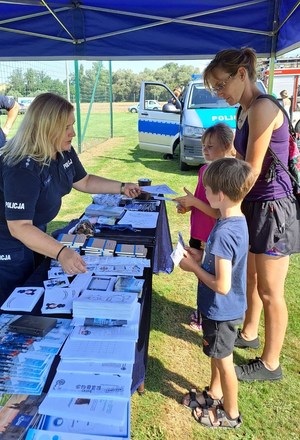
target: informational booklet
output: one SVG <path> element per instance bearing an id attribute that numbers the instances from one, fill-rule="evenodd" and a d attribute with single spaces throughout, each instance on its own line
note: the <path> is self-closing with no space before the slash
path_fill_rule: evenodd
<path id="1" fill-rule="evenodd" d="M 139 293 L 142 291 L 144 283 L 144 279 L 138 279 L 134 277 L 126 276 L 118 276 L 115 284 L 114 289 L 116 291 L 126 291 Z"/>
<path id="2" fill-rule="evenodd" d="M 41 416 L 35 427 L 37 431 L 35 436 L 29 436 L 32 430 L 29 431 L 28 436 L 25 440 L 96 440 L 125 440 L 130 438 L 130 431 L 129 427 L 130 421 L 130 404 L 128 401 L 127 406 L 127 420 L 125 425 L 120 426 L 103 424 L 99 423 L 82 421 L 73 418 L 67 419 L 67 418 L 44 415 Z"/>
<path id="3" fill-rule="evenodd" d="M 138 337 L 138 327 L 133 325 L 128 325 L 126 326 L 103 327 L 87 326 L 76 326 L 70 335 L 70 339 L 75 340 L 82 341 L 84 344 L 86 340 L 100 341 L 121 341 L 127 340 L 136 342 Z"/>
<path id="4" fill-rule="evenodd" d="M 51 267 L 48 271 L 48 279 L 57 278 L 66 275 L 64 271 L 61 266 L 57 266 L 59 267 Z"/>
<path id="5" fill-rule="evenodd" d="M 134 264 L 140 265 L 144 267 L 150 267 L 151 263 L 150 259 L 146 258 L 128 257 L 127 255 L 126 257 L 122 256 L 117 256 L 112 258 L 103 256 L 104 257 L 98 257 L 98 261 L 97 265 L 111 265 L 115 264 L 119 265 L 123 264 L 130 265 L 136 265 Z"/>
<path id="6" fill-rule="evenodd" d="M 118 243 L 115 249 L 115 254 L 119 256 L 123 256 L 138 257 L 143 257 L 145 258 L 147 254 L 147 249 L 144 245 L 138 244 L 128 244 Z"/>
<path id="7" fill-rule="evenodd" d="M 70 433 L 67 432 L 44 430 L 30 428 L 28 432 L 25 440 L 129 440 L 130 437 L 126 436 L 126 437 L 107 436 L 86 434 Z M 75 420 L 68 420 L 69 424 L 74 424 Z M 53 418 L 56 423 L 61 421 L 61 419 Z M 90 425 L 87 422 L 84 423 L 88 426 Z M 66 422 L 63 419 L 62 423 Z"/>
<path id="8" fill-rule="evenodd" d="M 84 344 L 80 341 L 67 339 L 60 353 L 61 359 L 75 360 L 76 361 L 84 358 L 87 361 L 116 362 L 134 363 L 135 349 L 135 344 L 130 341 L 98 341 L 97 344 L 93 341 L 86 341 Z"/>
<path id="9" fill-rule="evenodd" d="M 51 384 L 47 395 L 53 397 L 68 397 L 94 399 L 101 399 L 105 398 L 110 399 L 129 399 L 131 395 L 131 384 L 132 380 L 128 376 L 110 375 L 102 375 L 98 373 L 83 374 L 78 372 L 72 373 L 57 372 Z"/>
<path id="10" fill-rule="evenodd" d="M 92 271 L 89 271 L 89 272 L 77 274 L 70 284 L 70 288 L 74 288 L 79 290 L 80 292 L 86 289 L 90 282 L 92 278 Z M 93 270 L 95 269 L 96 265 L 93 265 Z"/>
<path id="11" fill-rule="evenodd" d="M 0 394 L 3 393 L 29 394 L 30 395 L 41 395 L 44 383 L 33 380 L 23 380 L 16 378 L 8 378 L 4 381 L 1 380 L 0 385 Z"/>
<path id="12" fill-rule="evenodd" d="M 116 247 L 117 243 L 115 240 L 111 240 L 102 238 L 96 238 L 92 237 L 86 240 L 86 242 L 82 249 L 85 253 L 86 254 L 98 254 L 102 256 L 112 256 Z"/>
<path id="13" fill-rule="evenodd" d="M 104 275 L 102 274 L 111 275 L 120 275 L 139 276 L 143 276 L 144 270 L 144 266 L 141 264 L 133 264 L 129 262 L 128 263 L 124 262 L 112 261 L 111 263 L 99 264 L 95 269 L 95 275 Z M 111 260 L 115 260 L 119 257 L 116 257 Z M 122 258 L 127 258 L 126 256 Z"/>
<path id="14" fill-rule="evenodd" d="M 92 398 L 88 395 L 77 397 L 52 397 L 49 392 L 39 407 L 39 413 L 41 414 L 66 418 L 73 418 L 77 420 L 91 422 L 96 422 L 101 424 L 123 426 L 126 424 L 128 401 L 123 399 L 98 399 Z"/>
<path id="15" fill-rule="evenodd" d="M 40 396 L 35 396 L 23 394 L 4 394 L 0 396 L 0 438 L 3 440 L 19 439 L 24 438 L 28 429 L 33 423 L 38 413 L 38 409 L 45 396 L 45 393 Z"/>
<path id="16" fill-rule="evenodd" d="M 133 365 L 132 363 L 126 363 L 124 362 L 120 363 L 94 361 L 78 360 L 76 361 L 72 360 L 62 359 L 59 363 L 57 367 L 57 372 L 65 372 L 70 373 L 79 372 L 83 374 L 97 373 L 110 375 L 112 374 L 123 375 L 127 375 L 132 377 Z"/>
<path id="17" fill-rule="evenodd" d="M 110 319 L 131 319 L 135 304 L 137 303 L 137 293 L 135 292 L 106 291 L 92 290 L 84 290 L 79 297 L 74 299 L 73 304 L 73 316 L 83 316 L 90 318 L 104 317 Z"/>
<path id="18" fill-rule="evenodd" d="M 78 297 L 80 293 L 79 289 L 69 287 L 63 288 L 57 287 L 55 288 L 45 289 L 45 292 L 42 306 L 41 311 L 44 314 L 71 314 L 72 312 L 74 299 Z"/>
<path id="19" fill-rule="evenodd" d="M 46 280 L 43 282 L 45 287 L 45 289 L 58 288 L 68 287 L 70 283 L 68 278 L 67 275 L 64 275 L 54 278 L 49 279 L 51 280 Z"/>
<path id="20" fill-rule="evenodd" d="M 87 290 L 96 291 L 110 291 L 114 290 L 114 286 L 116 281 L 116 277 L 104 275 L 102 275 L 97 276 L 92 276 L 89 283 L 87 287 Z"/>
<path id="21" fill-rule="evenodd" d="M 141 306 L 139 302 L 135 303 L 133 311 L 131 316 L 121 319 L 117 318 L 115 319 L 111 319 L 103 317 L 103 319 L 101 316 L 97 317 L 73 316 L 72 325 L 74 326 L 78 326 L 82 325 L 87 326 L 107 328 L 110 327 L 118 327 L 128 325 L 133 325 L 137 327 L 139 326 L 140 314 L 140 310 Z"/>
<path id="22" fill-rule="evenodd" d="M 28 311 L 28 312 L 32 311 L 34 307 L 44 292 L 44 288 L 38 287 L 32 286 L 34 287 L 19 287 L 15 288 L 6 301 L 2 304 L 1 309 L 5 311 Z"/>

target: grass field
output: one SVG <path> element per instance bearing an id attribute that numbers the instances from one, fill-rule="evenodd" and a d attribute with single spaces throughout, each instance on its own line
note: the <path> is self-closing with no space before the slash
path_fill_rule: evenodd
<path id="1" fill-rule="evenodd" d="M 295 440 L 300 438 L 299 421 L 299 409 L 300 405 L 299 388 L 300 353 L 299 334 L 300 327 L 299 284 L 300 255 L 292 256 L 286 287 L 286 295 L 289 311 L 289 323 L 281 360 L 285 379 L 279 382 L 240 384 L 239 400 L 244 423 L 238 431 L 211 430 L 203 428 L 193 420 L 191 413 L 179 403 L 183 393 L 194 386 L 201 389 L 209 383 L 209 361 L 202 353 L 200 335 L 189 328 L 189 315 L 194 309 L 196 298 L 196 279 L 190 274 L 177 269 L 170 275 L 163 274 L 155 275 L 153 281 L 153 300 L 148 365 L 145 394 L 141 396 L 135 393 L 132 398 L 131 437 L 135 440 L 183 440 L 214 439 L 273 440 L 279 438 L 283 440 Z M 89 172 L 124 181 L 135 181 L 142 177 L 151 178 L 153 184 L 165 183 L 182 195 L 184 185 L 192 191 L 195 187 L 197 180 L 197 169 L 182 173 L 179 169 L 177 159 L 170 161 L 163 161 L 160 154 L 144 152 L 137 147 L 137 116 L 124 111 L 114 114 L 115 137 L 95 147 L 87 149 L 81 154 L 81 160 Z M 90 196 L 75 191 L 65 197 L 60 213 L 50 226 L 50 230 L 56 229 L 63 224 L 78 216 L 91 201 Z M 177 232 L 181 230 L 187 241 L 189 235 L 189 217 L 177 215 L 174 204 L 166 203 L 172 239 L 176 243 Z M 234 354 L 235 363 L 241 363 L 260 354 L 260 350 L 245 351 L 237 349 Z M 263 343 L 263 319 L 260 330 L 260 336 Z"/>

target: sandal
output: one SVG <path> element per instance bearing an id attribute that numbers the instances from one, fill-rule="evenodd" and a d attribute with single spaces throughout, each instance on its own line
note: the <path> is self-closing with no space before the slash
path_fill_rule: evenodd
<path id="1" fill-rule="evenodd" d="M 198 315 L 198 311 L 196 309 L 190 316 L 190 324 L 189 324 L 192 329 L 196 331 L 201 331 L 202 329 L 201 321 L 201 317 Z"/>
<path id="2" fill-rule="evenodd" d="M 211 415 L 208 408 L 201 408 L 201 416 L 198 415 L 196 409 L 193 410 L 193 416 L 197 422 L 206 427 L 211 428 L 227 428 L 236 429 L 240 427 L 242 423 L 242 418 L 240 413 L 236 419 L 232 419 L 227 415 L 222 406 L 218 406 L 215 408 L 215 414 L 217 421 L 214 423 L 211 418 Z"/>
<path id="3" fill-rule="evenodd" d="M 194 310 L 190 316 L 190 320 L 196 322 L 198 322 L 198 314 L 197 310 Z"/>
<path id="4" fill-rule="evenodd" d="M 191 329 L 196 331 L 200 331 L 202 330 L 202 326 L 201 323 L 199 323 L 195 321 L 192 320 L 189 325 L 190 325 L 190 327 Z"/>
<path id="5" fill-rule="evenodd" d="M 218 399 L 214 399 L 207 393 L 208 389 L 208 387 L 204 390 L 199 392 L 194 388 L 190 390 L 187 394 L 183 396 L 182 403 L 185 407 L 192 409 L 205 406 L 206 407 L 215 407 L 221 404 L 222 404 L 222 400 Z"/>

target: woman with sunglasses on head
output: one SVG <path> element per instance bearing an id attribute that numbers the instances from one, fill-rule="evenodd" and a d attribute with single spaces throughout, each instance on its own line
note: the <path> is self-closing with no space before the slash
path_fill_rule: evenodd
<path id="1" fill-rule="evenodd" d="M 279 164 L 275 164 L 268 149 L 269 145 L 287 167 L 289 150 L 289 133 L 288 120 L 280 109 L 268 98 L 263 96 L 256 84 L 256 53 L 250 48 L 230 49 L 219 52 L 206 68 L 203 76 L 206 87 L 223 99 L 230 105 L 240 104 L 237 119 L 237 124 L 234 145 L 237 151 L 237 157 L 245 160 L 251 165 L 256 177 L 256 182 L 243 201 L 242 208 L 248 224 L 250 245 L 248 258 L 247 295 L 248 306 L 243 327 L 238 333 L 235 346 L 242 348 L 259 348 L 258 329 L 261 312 L 263 307 L 265 322 L 265 345 L 261 356 L 245 365 L 236 366 L 237 379 L 244 381 L 265 380 L 278 380 L 282 378 L 282 372 L 279 360 L 287 326 L 288 314 L 284 296 L 284 283 L 287 275 L 290 255 L 300 251 L 300 209 L 293 194 L 290 178 Z"/>

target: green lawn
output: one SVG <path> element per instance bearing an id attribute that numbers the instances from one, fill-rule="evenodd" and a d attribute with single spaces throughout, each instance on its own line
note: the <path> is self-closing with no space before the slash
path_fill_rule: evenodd
<path id="1" fill-rule="evenodd" d="M 154 276 L 152 316 L 147 377 L 146 378 L 146 393 L 142 397 L 135 393 L 132 398 L 131 425 L 132 439 L 139 440 L 153 439 L 160 440 L 236 439 L 251 440 L 298 439 L 300 435 L 299 424 L 299 409 L 300 405 L 299 390 L 300 349 L 299 338 L 299 278 L 300 256 L 292 256 L 286 287 L 286 296 L 290 315 L 289 324 L 281 360 L 285 378 L 281 382 L 241 384 L 239 397 L 244 423 L 238 431 L 211 430 L 203 428 L 194 421 L 189 411 L 179 404 L 182 394 L 193 386 L 202 388 L 208 384 L 210 371 L 208 359 L 202 354 L 200 336 L 189 328 L 189 315 L 194 308 L 196 299 L 196 281 L 192 275 L 177 269 L 170 275 L 162 274 Z M 179 171 L 177 160 L 165 162 L 159 154 L 140 151 L 137 145 L 137 115 L 126 113 L 115 113 L 114 118 L 116 138 L 109 148 L 105 143 L 83 153 L 81 157 L 88 171 L 123 181 L 136 181 L 142 177 L 151 178 L 153 184 L 165 183 L 182 194 L 184 185 L 192 191 L 195 187 L 197 180 L 197 169 L 184 173 Z M 90 196 L 73 191 L 70 195 L 66 196 L 60 213 L 51 225 L 51 229 L 56 229 L 59 225 L 79 216 L 86 205 L 90 203 Z M 177 232 L 181 230 L 187 241 L 189 235 L 189 216 L 177 215 L 174 204 L 168 202 L 167 207 L 172 239 L 176 243 Z M 261 354 L 254 350 L 235 350 L 235 362 L 240 363 Z M 263 320 L 259 337 L 263 338 Z M 101 119 L 109 125 L 108 117 Z"/>

